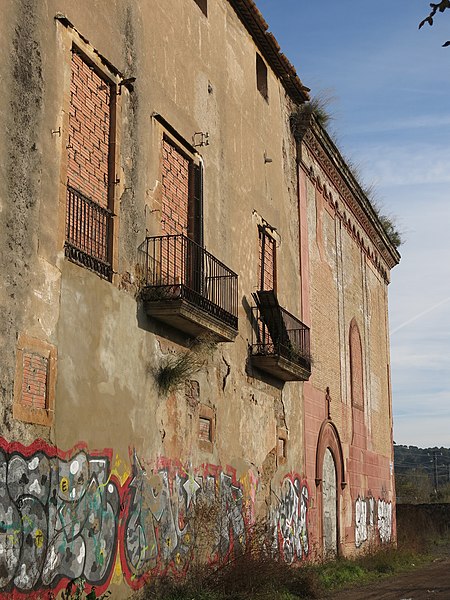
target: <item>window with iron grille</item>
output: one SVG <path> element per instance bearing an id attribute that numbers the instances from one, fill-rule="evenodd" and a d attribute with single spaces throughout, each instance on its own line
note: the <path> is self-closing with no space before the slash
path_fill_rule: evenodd
<path id="1" fill-rule="evenodd" d="M 114 85 L 101 73 L 74 47 L 72 51 L 69 124 L 67 183 L 66 204 L 66 230 L 65 253 L 70 260 L 90 269 L 106 279 L 112 279 L 112 227 L 113 221 L 111 183 L 114 179 L 114 162 L 112 134 L 116 94 Z"/>

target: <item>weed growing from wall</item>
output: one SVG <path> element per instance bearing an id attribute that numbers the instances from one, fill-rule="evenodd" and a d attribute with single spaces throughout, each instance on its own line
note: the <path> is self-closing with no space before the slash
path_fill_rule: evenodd
<path id="1" fill-rule="evenodd" d="M 162 395 L 166 395 L 184 386 L 186 379 L 190 379 L 193 375 L 199 372 L 205 365 L 208 359 L 213 355 L 217 344 L 211 336 L 203 336 L 195 339 L 188 350 L 181 352 L 176 352 L 164 357 L 160 365 L 154 371 L 154 376 L 159 390 Z"/>

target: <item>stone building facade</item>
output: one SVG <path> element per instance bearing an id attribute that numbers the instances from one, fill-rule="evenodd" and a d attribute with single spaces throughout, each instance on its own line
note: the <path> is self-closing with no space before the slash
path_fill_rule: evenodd
<path id="1" fill-rule="evenodd" d="M 199 545 L 193 533 L 204 528 L 209 560 L 222 562 L 245 547 L 254 521 L 266 521 L 270 551 L 290 562 L 361 551 L 370 544 L 395 541 L 391 403 L 387 306 L 388 273 L 400 259 L 368 201 L 328 135 L 312 116 L 301 136 L 292 134 L 292 115 L 308 105 L 308 93 L 251 0 L 96 1 L 16 0 L 4 4 L 0 28 L 1 66 L 0 113 L 3 125 L 0 134 L 1 367 L 0 508 L 0 597 L 28 597 L 62 589 L 71 578 L 83 577 L 99 591 L 109 588 L 124 598 L 160 573 L 184 574 Z"/>

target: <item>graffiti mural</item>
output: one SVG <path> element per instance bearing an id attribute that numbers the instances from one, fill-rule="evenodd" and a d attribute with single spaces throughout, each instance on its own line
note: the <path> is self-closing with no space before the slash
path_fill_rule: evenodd
<path id="1" fill-rule="evenodd" d="M 43 586 L 56 587 L 61 579 L 71 579 L 82 576 L 89 584 L 101 586 L 106 582 L 116 555 L 117 535 L 116 516 L 119 512 L 119 494 L 116 483 L 109 478 L 109 456 L 90 457 L 81 449 L 69 461 L 41 450 L 27 454 L 14 451 L 8 455 L 4 450 L 0 450 L 0 589 L 7 590 L 14 588 L 25 593 Z"/>
<path id="2" fill-rule="evenodd" d="M 230 552 L 242 550 L 245 544 L 246 521 L 245 516 L 246 509 L 241 484 L 235 480 L 235 476 L 222 472 L 218 467 L 212 467 L 213 473 L 208 473 L 208 466 L 203 474 L 187 472 L 180 464 L 163 461 L 164 465 L 148 475 L 135 453 L 133 459 L 133 474 L 128 489 L 129 506 L 127 512 L 124 537 L 124 556 L 130 582 L 136 578 L 157 567 L 159 572 L 164 569 L 183 570 L 191 558 L 195 533 L 194 529 L 201 526 L 206 514 L 216 519 L 218 523 L 213 524 L 211 546 L 208 553 L 212 560 L 225 558 Z M 196 510 L 200 505 L 203 512 L 203 516 Z M 216 511 L 208 510 L 216 506 Z"/>
<path id="3" fill-rule="evenodd" d="M 374 497 L 364 498 L 358 497 L 355 503 L 355 547 L 359 547 L 365 542 L 370 539 L 374 539 L 377 532 L 381 543 L 390 543 L 392 535 L 392 503 L 379 499 L 376 504 Z"/>
<path id="4" fill-rule="evenodd" d="M 308 555 L 309 551 L 309 547 L 307 517 L 309 494 L 306 483 L 302 483 L 300 479 L 296 476 L 288 476 L 283 480 L 278 504 L 272 512 L 273 542 L 272 546 L 274 553 L 278 553 L 283 557 L 286 562 L 291 563 L 295 560 L 300 560 Z"/>
<path id="5" fill-rule="evenodd" d="M 149 467 L 134 451 L 130 456 L 131 470 L 127 470 L 118 456 L 112 463 L 112 452 L 90 453 L 82 445 L 65 454 L 42 442 L 26 447 L 0 439 L 0 596 L 16 595 L 30 597 L 45 589 L 57 592 L 70 580 L 82 578 L 101 593 L 109 586 L 112 577 L 125 580 L 136 590 L 152 575 L 168 573 L 183 574 L 198 554 L 213 563 L 223 561 L 244 551 L 250 526 L 254 524 L 258 479 L 251 469 L 237 477 L 235 469 L 207 464 L 195 469 L 187 468 L 177 461 L 161 458 Z M 309 551 L 307 516 L 309 493 L 305 482 L 295 475 L 289 475 L 284 480 L 277 496 L 277 502 L 270 515 L 272 549 L 290 563 L 306 557 Z M 388 535 L 388 508 L 379 509 L 378 521 L 383 523 L 384 538 Z"/>

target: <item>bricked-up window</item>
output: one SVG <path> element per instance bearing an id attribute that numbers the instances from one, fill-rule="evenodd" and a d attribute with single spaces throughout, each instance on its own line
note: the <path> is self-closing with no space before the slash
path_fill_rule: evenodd
<path id="1" fill-rule="evenodd" d="M 114 85 L 110 82 L 74 48 L 72 52 L 69 122 L 67 185 L 66 237 L 66 254 L 69 259 L 94 271 L 106 279 L 110 279 L 112 274 L 112 190 L 111 183 L 114 179 L 113 169 L 114 161 L 112 137 L 116 93 Z"/>
<path id="2" fill-rule="evenodd" d="M 15 418 L 28 422 L 44 425 L 51 425 L 53 420 L 56 370 L 56 348 L 46 342 L 21 334 L 19 338 L 16 359 L 16 367 L 13 414 Z"/>
<path id="3" fill-rule="evenodd" d="M 256 56 L 256 76 L 257 88 L 263 97 L 268 101 L 268 74 L 267 67 L 262 57 L 257 53 Z"/>
<path id="4" fill-rule="evenodd" d="M 195 2 L 199 7 L 205 16 L 207 16 L 207 0 L 194 0 Z"/>
<path id="5" fill-rule="evenodd" d="M 259 227 L 259 290 L 276 290 L 276 241 L 267 231 L 264 227 Z"/>
<path id="6" fill-rule="evenodd" d="M 162 152 L 162 233 L 171 235 L 182 234 L 187 235 L 189 222 L 189 184 L 190 162 L 187 156 L 183 153 L 173 144 L 168 139 L 164 138 Z"/>
<path id="7" fill-rule="evenodd" d="M 355 319 L 353 319 L 350 325 L 349 341 L 350 353 L 351 391 L 351 398 L 353 406 L 363 410 L 364 408 L 364 395 L 363 372 L 363 358 L 361 338 L 358 326 Z"/>
<path id="8" fill-rule="evenodd" d="M 163 234 L 174 235 L 183 234 L 201 245 L 203 240 L 202 205 L 202 169 L 200 164 L 196 164 L 192 158 L 175 144 L 172 140 L 165 137 L 163 141 L 162 152 L 162 219 L 161 226 Z"/>
<path id="9" fill-rule="evenodd" d="M 22 401 L 23 405 L 33 407 L 31 408 L 45 409 L 47 402 L 47 385 L 49 358 L 38 353 L 25 350 L 23 354 L 23 373 L 22 396 Z"/>

